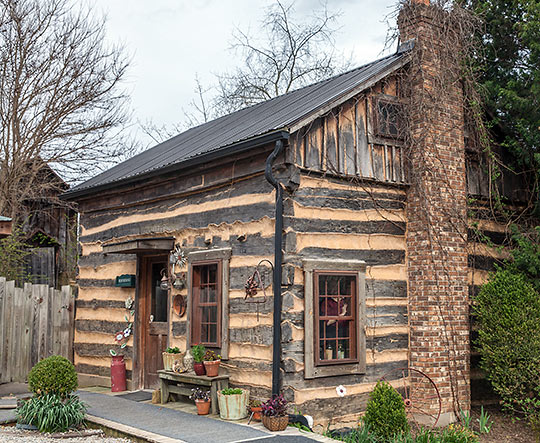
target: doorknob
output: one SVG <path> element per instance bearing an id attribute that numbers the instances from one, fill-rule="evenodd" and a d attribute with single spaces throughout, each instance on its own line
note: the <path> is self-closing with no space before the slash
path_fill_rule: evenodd
<path id="1" fill-rule="evenodd" d="M 154 319 L 154 315 L 150 315 L 150 319 L 149 322 L 152 323 Z"/>

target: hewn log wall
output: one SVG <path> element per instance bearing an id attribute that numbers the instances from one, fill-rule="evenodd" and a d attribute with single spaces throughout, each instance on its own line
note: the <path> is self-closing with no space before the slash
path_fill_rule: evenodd
<path id="1" fill-rule="evenodd" d="M 282 332 L 283 336 L 284 388 L 299 410 L 314 417 L 317 423 L 325 425 L 329 419 L 354 422 L 365 408 L 368 396 L 376 381 L 393 369 L 408 366 L 407 287 L 405 261 L 405 190 L 397 186 L 350 183 L 344 180 L 310 176 L 303 173 L 298 189 L 286 199 L 285 282 Z M 304 380 L 304 276 L 302 265 L 302 258 L 321 259 L 348 259 L 363 260 L 367 263 L 366 276 L 366 354 L 367 370 L 365 375 L 352 375 Z M 337 395 L 336 386 L 341 384 L 347 388 L 347 395 L 342 398 Z"/>
<path id="2" fill-rule="evenodd" d="M 254 395 L 267 396 L 271 386 L 272 296 L 262 305 L 244 303 L 244 284 L 262 258 L 273 261 L 274 216 L 274 190 L 265 180 L 262 171 L 267 152 L 260 156 L 238 161 L 232 166 L 222 165 L 220 175 L 210 168 L 206 175 L 187 177 L 162 189 L 161 197 L 156 189 L 153 195 L 149 190 L 126 192 L 124 206 L 119 197 L 89 202 L 81 218 L 81 232 L 82 254 L 79 264 L 79 287 L 75 340 L 75 364 L 80 374 L 97 383 L 107 384 L 110 371 L 109 348 L 118 349 L 114 344 L 114 333 L 125 328 L 125 298 L 135 296 L 135 289 L 114 288 L 114 277 L 123 274 L 136 274 L 137 255 L 113 254 L 102 254 L 103 242 L 117 242 L 141 237 L 174 236 L 186 254 L 194 251 L 218 248 L 231 248 L 229 304 L 229 359 L 222 365 L 230 373 L 232 385 L 248 386 Z M 187 315 L 180 318 L 170 309 L 169 345 L 186 349 Z M 129 339 L 127 347 L 123 351 L 127 358 L 128 379 L 132 378 L 133 339 Z M 188 294 L 185 290 L 172 292 L 177 293 Z M 272 294 L 271 285 L 266 292 Z"/>

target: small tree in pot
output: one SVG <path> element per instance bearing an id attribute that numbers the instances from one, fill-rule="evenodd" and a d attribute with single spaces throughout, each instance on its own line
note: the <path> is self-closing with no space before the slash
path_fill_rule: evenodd
<path id="1" fill-rule="evenodd" d="M 283 431 L 288 426 L 287 402 L 281 394 L 268 400 L 261 405 L 262 409 L 262 421 L 264 426 L 271 431 Z"/>
<path id="2" fill-rule="evenodd" d="M 192 393 L 189 398 L 195 401 L 197 409 L 198 415 L 206 415 L 209 413 L 210 403 L 210 391 L 204 391 L 199 388 L 192 389 Z"/>
<path id="3" fill-rule="evenodd" d="M 197 344 L 199 345 L 195 345 L 191 348 L 191 352 L 194 362 L 193 366 L 195 374 L 199 376 L 205 375 L 205 370 L 203 362 L 203 359 L 206 352 L 206 348 L 201 344 Z"/>

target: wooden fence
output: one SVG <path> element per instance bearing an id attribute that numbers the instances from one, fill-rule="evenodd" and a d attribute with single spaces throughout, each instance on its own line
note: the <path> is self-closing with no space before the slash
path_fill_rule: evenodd
<path id="1" fill-rule="evenodd" d="M 23 288 L 16 287 L 14 282 L 0 276 L 0 383 L 11 382 L 24 382 L 32 366 L 42 359 L 52 355 L 61 355 L 73 361 L 74 300 L 70 286 L 64 286 L 59 290 L 43 285 L 26 283 Z"/>

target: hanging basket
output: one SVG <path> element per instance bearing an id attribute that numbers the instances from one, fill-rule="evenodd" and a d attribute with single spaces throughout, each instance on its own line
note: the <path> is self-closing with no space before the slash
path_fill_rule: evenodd
<path id="1" fill-rule="evenodd" d="M 274 432 L 281 431 L 285 430 L 287 428 L 289 421 L 288 415 L 284 416 L 268 416 L 262 415 L 262 421 L 263 425 L 269 430 Z"/>

